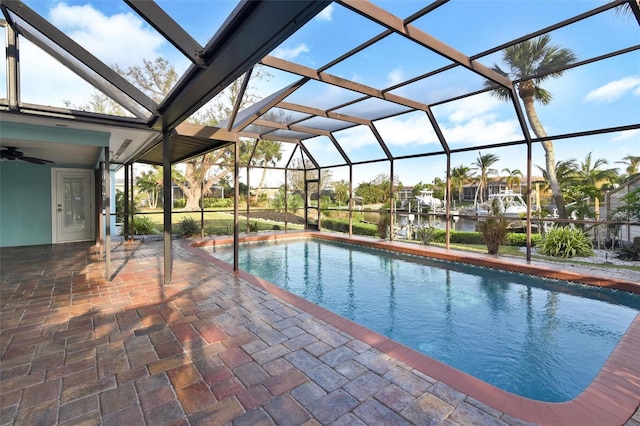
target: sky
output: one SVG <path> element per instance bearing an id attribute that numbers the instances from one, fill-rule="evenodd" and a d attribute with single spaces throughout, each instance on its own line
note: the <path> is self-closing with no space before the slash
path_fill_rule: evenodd
<path id="1" fill-rule="evenodd" d="M 541 121 L 549 135 L 636 124 L 640 121 L 640 53 L 636 51 L 566 71 L 561 77 L 545 81 L 544 87 L 553 94 L 553 101 L 547 105 L 535 105 Z M 414 26 L 469 56 L 607 3 L 603 0 L 453 0 L 414 22 Z M 123 69 L 160 56 L 169 60 L 181 74 L 190 63 L 123 2 L 79 0 L 61 2 L 53 0 L 25 0 L 26 4 L 55 25 L 108 65 L 116 64 Z M 433 112 L 451 148 L 478 147 L 479 151 L 453 154 L 451 164 L 471 166 L 479 154 L 493 153 L 500 158 L 494 169 L 519 169 L 526 174 L 526 146 L 482 150 L 484 144 L 507 142 L 524 138 L 512 106 L 486 93 L 433 107 Z M 382 27 L 349 11 L 339 4 L 332 4 L 270 54 L 309 67 L 318 68 L 382 31 Z M 372 87 L 385 88 L 446 65 L 449 60 L 424 49 L 398 35 L 394 35 L 325 71 Z M 21 45 L 21 78 L 24 83 L 23 101 L 60 106 L 66 101 L 74 105 L 87 105 L 92 88 L 29 42 Z M 640 44 L 640 27 L 634 19 L 610 11 L 551 33 L 553 43 L 571 49 L 581 61 L 609 52 Z M 441 151 L 441 147 L 426 114 L 413 112 L 374 122 L 394 157 Z M 615 163 L 627 155 L 640 155 L 640 131 L 626 131 L 555 142 L 556 159 L 583 161 L 587 154 L 608 160 L 610 167 L 624 167 Z M 163 8 L 201 44 L 205 44 L 236 5 L 236 1 L 174 0 L 157 0 L 158 5 Z M 390 92 L 431 104 L 448 97 L 480 89 L 484 79 L 462 68 Z M 443 178 L 446 162 L 443 155 L 413 160 L 397 160 L 394 165 L 394 173 L 404 185 L 433 181 L 435 177 Z M 383 153 L 369 129 L 360 125 L 334 134 L 354 162 L 381 158 Z M 307 85 L 287 99 L 301 104 L 312 98 L 314 106 L 326 108 L 354 98 L 353 92 L 317 83 Z M 310 150 L 322 165 L 337 164 L 341 159 L 327 138 L 320 137 L 309 141 Z M 406 18 L 430 2 L 415 0 L 373 1 L 400 18 Z M 264 96 L 296 80 L 292 75 L 273 70 L 268 81 L 252 82 L 257 95 Z M 354 167 L 354 183 L 366 182 L 379 174 L 389 174 L 389 162 Z M 375 115 L 383 111 L 402 113 L 403 109 L 388 103 L 370 102 L 357 108 Z M 535 166 L 544 166 L 544 152 L 538 144 L 533 145 L 533 175 L 541 175 Z M 498 52 L 478 59 L 484 66 L 503 65 Z M 332 170 L 334 179 L 348 179 L 347 167 Z M 56 76 L 56 85 L 49 82 L 52 75 Z M 351 113 L 348 107 L 337 111 Z M 270 185 L 278 185 L 279 176 Z"/>

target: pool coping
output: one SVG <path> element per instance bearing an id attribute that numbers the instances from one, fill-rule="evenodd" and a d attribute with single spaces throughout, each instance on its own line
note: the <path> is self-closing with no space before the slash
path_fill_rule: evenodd
<path id="1" fill-rule="evenodd" d="M 569 401 L 556 403 L 533 400 L 510 393 L 447 365 L 289 292 L 271 283 L 243 271 L 233 271 L 232 266 L 216 258 L 200 248 L 206 246 L 233 244 L 233 238 L 218 238 L 198 241 L 184 241 L 182 246 L 194 254 L 297 307 L 417 370 L 499 411 L 527 422 L 549 425 L 596 424 L 623 424 L 632 417 L 640 405 L 640 357 L 635 354 L 640 353 L 640 313 L 636 316 L 592 383 L 577 397 Z M 414 255 L 425 255 L 442 260 L 463 262 L 486 267 L 505 269 L 512 271 L 640 293 L 640 285 L 631 281 L 595 276 L 511 261 L 507 259 L 412 244 L 318 232 L 304 231 L 250 235 L 242 238 L 242 242 L 254 242 L 298 238 L 314 238 L 358 244 L 370 247 L 391 250 Z"/>

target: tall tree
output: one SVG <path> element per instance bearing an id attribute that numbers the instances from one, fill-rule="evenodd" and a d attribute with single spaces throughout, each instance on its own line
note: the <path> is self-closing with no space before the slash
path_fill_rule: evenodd
<path id="1" fill-rule="evenodd" d="M 506 48 L 502 52 L 502 59 L 509 69 L 505 71 L 496 64 L 493 69 L 517 82 L 516 87 L 519 96 L 523 102 L 528 121 L 535 135 L 540 139 L 545 152 L 545 167 L 554 200 L 561 218 L 567 218 L 567 214 L 563 195 L 555 171 L 556 162 L 553 141 L 547 139 L 547 134 L 540 121 L 535 108 L 535 100 L 546 106 L 552 99 L 552 94 L 540 86 L 548 79 L 563 75 L 565 67 L 576 61 L 576 55 L 570 50 L 551 43 L 551 37 L 546 34 L 534 39 L 528 40 Z M 509 101 L 511 92 L 502 86 L 494 89 L 491 93 L 500 100 Z M 486 86 L 493 87 L 493 83 L 486 82 Z"/>
<path id="2" fill-rule="evenodd" d="M 616 161 L 616 163 L 625 165 L 626 167 L 624 171 L 629 177 L 636 174 L 640 172 L 640 156 L 627 155 L 621 159 L 623 160 Z"/>
<path id="3" fill-rule="evenodd" d="M 582 188 L 582 192 L 592 199 L 596 197 L 603 199 L 604 191 L 611 186 L 611 183 L 617 181 L 618 172 L 618 168 L 602 168 L 608 164 L 607 159 L 599 158 L 594 160 L 590 151 L 585 157 L 585 159 L 576 170 L 575 179 L 578 187 Z"/>
<path id="4" fill-rule="evenodd" d="M 516 185 L 519 193 L 520 191 L 521 180 L 524 174 L 518 169 L 514 169 L 512 170 L 508 168 L 503 168 L 502 172 L 506 173 L 506 183 L 507 189 L 513 190 Z"/>
<path id="5" fill-rule="evenodd" d="M 576 175 L 580 179 L 581 183 L 589 186 L 598 187 L 607 182 L 615 179 L 617 175 L 617 168 L 610 168 L 604 169 L 601 167 L 608 165 L 608 161 L 606 159 L 600 158 L 593 160 L 591 151 L 585 156 L 585 160 L 581 163 Z"/>
<path id="6" fill-rule="evenodd" d="M 185 210 L 198 210 L 201 195 L 207 195 L 213 185 L 231 174 L 234 165 L 233 156 L 233 146 L 211 152 L 184 162 L 182 167 L 172 167 L 172 178 L 175 184 L 179 186 L 185 195 L 186 201 Z M 159 57 L 154 60 L 142 59 L 142 65 L 129 67 L 125 71 L 114 64 L 113 68 L 119 73 L 157 102 L 163 101 L 179 78 L 175 68 L 165 58 Z M 188 120 L 200 124 L 214 126 L 229 117 L 236 100 L 240 94 L 242 77 L 234 82 L 212 101 Z M 103 94 L 96 92 L 89 104 L 81 108 L 97 112 L 119 115 L 129 115 L 122 107 Z M 243 108 L 259 99 L 250 85 L 244 93 L 240 107 Z M 241 161 L 247 164 L 251 152 L 252 142 L 240 141 Z M 253 78 L 266 79 L 270 75 L 257 66 L 253 73 Z M 262 161 L 259 157 L 263 151 L 258 151 L 253 160 L 256 164 Z M 270 156 L 274 155 L 270 149 Z"/>
<path id="7" fill-rule="evenodd" d="M 341 180 L 333 183 L 334 188 L 334 201 L 338 202 L 339 206 L 347 203 L 349 199 L 349 184 L 346 180 Z"/>
<path id="8" fill-rule="evenodd" d="M 262 172 L 260 181 L 256 189 L 256 199 L 264 185 L 268 169 L 265 166 L 275 166 L 282 158 L 282 148 L 279 142 L 268 140 L 260 140 L 256 148 L 255 154 L 257 162 L 255 162 L 258 166 L 262 166 Z"/>
<path id="9" fill-rule="evenodd" d="M 160 193 L 163 185 L 162 172 L 162 168 L 158 166 L 154 166 L 150 169 L 142 172 L 142 173 L 136 180 L 135 186 L 138 188 L 141 193 L 145 194 L 147 206 L 154 209 L 157 208 Z"/>
<path id="10" fill-rule="evenodd" d="M 473 169 L 478 171 L 480 175 L 478 190 L 476 193 L 476 200 L 478 195 L 481 203 L 485 198 L 485 192 L 488 186 L 488 179 L 489 175 L 496 174 L 497 170 L 490 167 L 494 164 L 499 160 L 499 157 L 494 154 L 487 154 L 483 155 L 480 151 L 476 160 L 473 164 Z"/>
<path id="11" fill-rule="evenodd" d="M 456 190 L 458 197 L 459 202 L 462 203 L 463 199 L 464 188 L 464 184 L 470 180 L 471 176 L 471 168 L 463 165 L 459 165 L 451 170 L 451 179 L 453 188 Z"/>

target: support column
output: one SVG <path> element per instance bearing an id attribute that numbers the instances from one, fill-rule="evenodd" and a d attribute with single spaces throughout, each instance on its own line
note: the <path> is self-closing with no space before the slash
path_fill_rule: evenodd
<path id="1" fill-rule="evenodd" d="M 205 237 L 204 236 L 204 223 L 205 225 L 204 214 L 205 205 L 204 198 L 204 179 L 205 181 L 204 173 L 201 173 L 201 187 L 200 208 L 201 212 L 200 210 L 201 215 L 200 220 L 201 234 L 201 238 Z M 202 166 L 201 170 L 205 170 L 205 157 L 203 156 Z"/>
<path id="2" fill-rule="evenodd" d="M 20 79 L 19 56 L 18 39 L 16 33 L 9 24 L 2 28 L 6 28 L 7 40 L 6 39 L 7 49 L 6 63 L 7 69 L 7 94 L 9 102 L 9 108 L 14 111 L 18 111 L 18 105 L 20 101 Z"/>
<path id="3" fill-rule="evenodd" d="M 394 217 L 393 213 L 394 201 L 393 197 L 394 181 L 394 161 L 390 159 L 390 184 L 389 191 L 390 199 L 389 197 L 390 203 L 390 209 L 389 232 L 389 240 L 392 241 L 394 240 Z"/>
<path id="4" fill-rule="evenodd" d="M 240 196 L 239 183 L 240 153 L 239 140 L 236 133 L 234 145 L 234 197 L 235 201 L 234 204 L 234 240 L 233 247 L 234 253 L 233 270 L 237 272 L 239 268 L 238 264 L 239 248 L 239 198 Z"/>
<path id="5" fill-rule="evenodd" d="M 446 243 L 446 250 L 450 250 L 450 233 L 451 229 L 450 225 L 451 219 L 450 207 L 451 203 L 451 156 L 450 152 L 447 153 L 446 178 L 446 187 L 445 206 L 446 210 L 445 217 L 445 227 L 446 237 L 445 235 Z"/>
<path id="6" fill-rule="evenodd" d="M 134 238 L 134 228 L 135 206 L 135 201 L 134 180 L 135 182 L 134 175 L 134 165 L 133 162 L 130 166 L 130 186 L 131 190 L 130 195 L 130 200 L 128 200 L 130 212 L 130 218 L 128 231 L 128 235 L 131 240 L 135 239 Z"/>
<path id="7" fill-rule="evenodd" d="M 353 167 L 350 163 L 349 168 L 349 235 L 351 238 L 352 234 L 353 214 Z"/>
<path id="8" fill-rule="evenodd" d="M 321 182 L 321 174 L 322 169 L 318 168 L 318 172 L 317 193 L 317 227 L 319 232 L 321 229 L 321 191 L 322 193 L 321 187 L 322 189 Z"/>
<path id="9" fill-rule="evenodd" d="M 247 196 L 246 207 L 246 233 L 249 234 L 250 232 L 250 206 L 251 200 L 250 179 L 250 168 L 248 164 L 247 167 L 247 191 L 246 198 Z M 238 142 L 235 143 L 238 144 Z M 239 166 L 239 161 L 238 164 Z"/>
<path id="10" fill-rule="evenodd" d="M 285 221 L 285 232 L 289 231 L 288 230 L 288 169 L 284 169 L 284 199 Z"/>
<path id="11" fill-rule="evenodd" d="M 532 212 L 531 203 L 532 181 L 532 142 L 529 138 L 527 141 L 527 188 L 526 192 L 527 196 L 526 229 L 526 258 L 527 262 L 531 262 L 532 248 Z"/>
<path id="12" fill-rule="evenodd" d="M 100 160 L 98 170 L 95 171 L 94 176 L 95 181 L 94 186 L 96 191 L 94 200 L 96 207 L 95 209 L 96 213 L 96 231 L 98 254 L 100 261 L 104 256 L 104 237 L 103 233 L 104 223 L 103 211 L 104 207 L 104 195 L 103 179 L 104 173 L 104 163 Z M 105 272 L 105 279 L 106 277 L 106 270 Z"/>
<path id="13" fill-rule="evenodd" d="M 129 228 L 130 196 L 130 165 L 125 163 L 124 170 L 124 210 L 123 212 L 124 216 L 123 227 L 123 234 L 126 242 L 129 238 Z"/>
<path id="14" fill-rule="evenodd" d="M 111 208 L 110 206 L 111 200 L 110 169 L 110 161 L 109 157 L 110 155 L 109 148 L 107 145 L 104 149 L 104 165 L 103 174 L 105 201 L 104 209 L 105 213 L 105 278 L 107 281 L 111 281 L 111 235 Z"/>
<path id="15" fill-rule="evenodd" d="M 164 247 L 164 284 L 167 285 L 171 284 L 172 266 L 171 238 L 172 226 L 172 191 L 171 168 L 171 141 L 169 132 L 165 130 L 163 133 L 163 225 Z"/>

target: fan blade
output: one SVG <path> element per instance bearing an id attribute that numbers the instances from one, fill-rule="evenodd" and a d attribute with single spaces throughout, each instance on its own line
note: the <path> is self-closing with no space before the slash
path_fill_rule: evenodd
<path id="1" fill-rule="evenodd" d="M 38 158 L 24 156 L 19 158 L 21 160 L 35 164 L 37 164 L 41 165 L 49 163 L 54 163 L 51 161 Z"/>
<path id="2" fill-rule="evenodd" d="M 10 152 L 6 150 L 2 150 L 1 152 L 0 150 L 0 158 L 11 160 L 15 160 L 15 156 L 10 154 Z"/>

